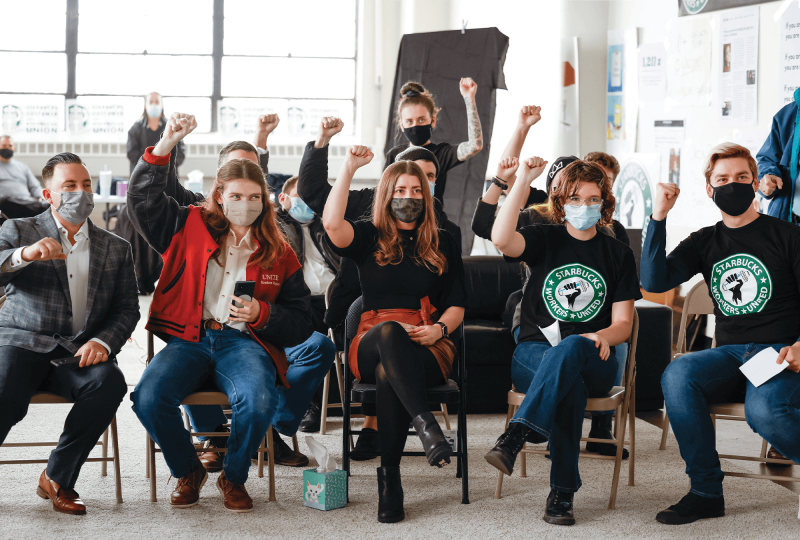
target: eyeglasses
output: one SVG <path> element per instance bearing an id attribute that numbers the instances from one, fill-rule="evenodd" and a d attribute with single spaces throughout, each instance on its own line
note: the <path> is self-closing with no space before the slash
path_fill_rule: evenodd
<path id="1" fill-rule="evenodd" d="M 594 197 L 583 199 L 573 196 L 574 197 L 569 197 L 565 203 L 567 205 L 577 207 L 584 205 L 589 206 L 594 206 L 602 204 L 602 198 L 598 197 Z"/>

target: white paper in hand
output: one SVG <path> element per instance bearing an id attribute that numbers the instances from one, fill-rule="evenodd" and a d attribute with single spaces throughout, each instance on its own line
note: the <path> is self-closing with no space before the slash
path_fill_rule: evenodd
<path id="1" fill-rule="evenodd" d="M 785 361 L 780 364 L 776 364 L 779 354 L 773 347 L 768 347 L 754 356 L 739 368 L 742 372 L 750 381 L 756 387 L 758 387 L 785 369 L 789 364 Z"/>

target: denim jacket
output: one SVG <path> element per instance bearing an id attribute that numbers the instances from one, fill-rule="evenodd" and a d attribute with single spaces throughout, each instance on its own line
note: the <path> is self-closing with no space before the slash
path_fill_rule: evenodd
<path id="1" fill-rule="evenodd" d="M 780 177 L 783 181 L 783 187 L 775 191 L 771 197 L 765 197 L 771 200 L 768 210 L 768 215 L 787 221 L 791 221 L 792 207 L 795 185 L 795 179 L 791 178 L 790 169 L 791 152 L 795 127 L 795 119 L 797 112 L 797 104 L 793 101 L 782 108 L 779 112 L 774 115 L 770 134 L 756 156 L 758 164 L 758 171 L 759 179 L 768 174 Z"/>

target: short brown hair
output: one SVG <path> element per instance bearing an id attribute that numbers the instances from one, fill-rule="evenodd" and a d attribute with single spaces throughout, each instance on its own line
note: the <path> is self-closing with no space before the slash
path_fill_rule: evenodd
<path id="1" fill-rule="evenodd" d="M 611 180 L 614 181 L 620 172 L 620 166 L 618 161 L 611 155 L 603 152 L 595 151 L 587 154 L 583 159 L 584 161 L 598 164 L 611 171 L 613 176 Z"/>
<path id="2" fill-rule="evenodd" d="M 401 95 L 396 104 L 396 120 L 398 127 L 402 127 L 401 113 L 404 107 L 411 105 L 415 105 L 420 104 L 426 107 L 433 121 L 441 109 L 437 107 L 434 96 L 420 83 L 413 81 L 408 81 L 401 89 Z"/>
<path id="3" fill-rule="evenodd" d="M 241 150 L 253 153 L 258 157 L 259 155 L 258 151 L 251 143 L 244 141 L 233 141 L 222 148 L 219 154 L 218 163 L 218 169 L 221 168 L 227 159 L 228 154 L 236 150 Z"/>
<path id="4" fill-rule="evenodd" d="M 42 170 L 42 184 L 47 187 L 54 174 L 55 167 L 60 164 L 79 164 L 85 166 L 80 157 L 75 154 L 67 152 L 57 154 L 49 159 Z"/>
<path id="5" fill-rule="evenodd" d="M 615 208 L 615 199 L 612 193 L 611 184 L 607 179 L 603 170 L 595 163 L 579 160 L 570 164 L 562 171 L 558 184 L 554 186 L 550 195 L 550 202 L 552 210 L 552 222 L 559 224 L 565 220 L 564 204 L 567 199 L 575 194 L 581 182 L 597 184 L 601 191 L 602 205 L 601 218 L 597 225 L 603 226 L 610 225 Z"/>
<path id="6" fill-rule="evenodd" d="M 753 176 L 754 180 L 758 179 L 758 168 L 757 163 L 748 149 L 740 145 L 730 142 L 724 142 L 712 148 L 705 162 L 704 173 L 707 184 L 710 184 L 710 178 L 717 162 L 722 159 L 743 158 L 747 160 L 749 168 Z"/>
<path id="7" fill-rule="evenodd" d="M 297 183 L 298 179 L 298 176 L 292 176 L 284 183 L 282 188 L 281 193 L 287 195 L 294 187 Z"/>

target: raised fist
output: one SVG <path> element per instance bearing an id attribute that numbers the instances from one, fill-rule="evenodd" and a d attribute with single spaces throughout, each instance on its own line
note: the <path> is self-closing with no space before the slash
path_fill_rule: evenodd
<path id="1" fill-rule="evenodd" d="M 197 123 L 194 115 L 185 114 L 176 112 L 172 114 L 166 125 L 162 138 L 165 139 L 174 146 L 176 144 L 183 139 L 197 127 Z"/>
<path id="2" fill-rule="evenodd" d="M 42 239 L 35 243 L 24 248 L 21 254 L 22 260 L 26 262 L 37 261 L 46 261 L 56 259 L 66 260 L 67 256 L 63 251 L 61 242 L 52 238 L 48 237 Z"/>
<path id="3" fill-rule="evenodd" d="M 372 152 L 367 146 L 355 145 L 350 148 L 345 159 L 345 165 L 351 166 L 354 170 L 362 167 L 370 163 L 374 156 Z"/>
<path id="4" fill-rule="evenodd" d="M 280 120 L 277 114 L 268 114 L 259 116 L 256 125 L 256 131 L 257 135 L 260 134 L 268 135 L 275 130 L 278 125 Z"/>
<path id="5" fill-rule="evenodd" d="M 498 164 L 496 176 L 509 183 L 509 188 L 510 188 L 515 177 L 514 176 L 519 166 L 519 159 L 515 157 L 510 157 L 501 160 Z"/>
<path id="6" fill-rule="evenodd" d="M 461 79 L 459 85 L 459 89 L 462 96 L 466 98 L 467 97 L 474 98 L 476 94 L 477 90 L 477 85 L 471 78 L 467 77 Z"/>
<path id="7" fill-rule="evenodd" d="M 523 181 L 526 185 L 530 185 L 533 181 L 541 175 L 548 162 L 539 157 L 531 157 L 521 162 L 519 169 L 518 180 Z"/>
<path id="8" fill-rule="evenodd" d="M 579 282 L 567 283 L 563 288 L 564 294 L 568 301 L 568 306 L 571 310 L 574 306 L 575 299 L 581 294 L 581 287 Z"/>
<path id="9" fill-rule="evenodd" d="M 340 118 L 334 117 L 323 117 L 321 122 L 320 129 L 320 135 L 327 138 L 330 138 L 342 131 L 344 126 L 344 122 Z"/>
<path id="10" fill-rule="evenodd" d="M 525 126 L 530 127 L 536 124 L 541 118 L 541 106 L 534 106 L 523 106 L 520 111 L 519 115 L 518 124 Z"/>
<path id="11" fill-rule="evenodd" d="M 680 189 L 675 184 L 669 183 L 659 183 L 656 187 L 656 192 L 654 206 L 654 210 L 652 216 L 656 221 L 662 221 L 666 218 L 669 211 L 673 208 L 680 193 Z"/>

